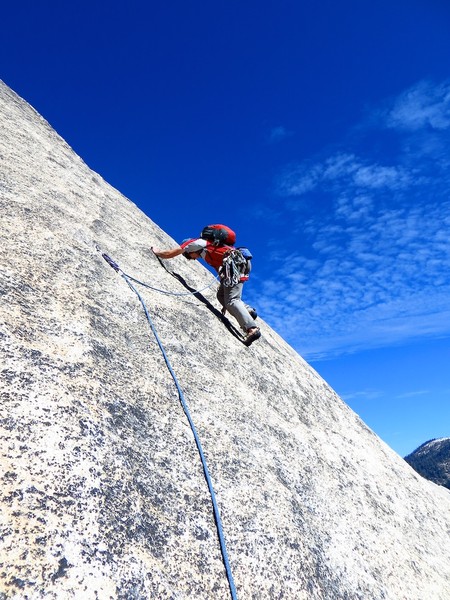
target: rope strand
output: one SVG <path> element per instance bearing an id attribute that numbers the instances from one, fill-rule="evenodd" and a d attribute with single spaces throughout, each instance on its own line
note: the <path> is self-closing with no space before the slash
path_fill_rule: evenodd
<path id="1" fill-rule="evenodd" d="M 201 461 L 205 478 L 207 483 L 212 503 L 215 522 L 224 565 L 230 590 L 232 600 L 237 600 L 237 595 L 227 551 L 223 528 L 214 490 L 203 449 L 181 387 L 151 318 L 146 305 L 141 295 L 131 281 L 160 292 L 165 293 L 171 293 L 159 290 L 141 282 L 123 272 L 115 261 L 113 261 L 107 254 L 102 254 L 103 257 L 114 270 L 119 273 L 124 280 L 140 301 L 149 325 L 160 349 L 168 369 L 177 388 L 179 399 L 192 431 Z M 187 294 L 173 294 L 171 295 L 187 295 Z"/>
<path id="2" fill-rule="evenodd" d="M 160 289 L 152 286 L 139 280 L 124 272 L 114 260 L 110 258 L 107 254 L 103 253 L 102 256 L 115 271 L 126 276 L 130 280 L 142 286 L 157 292 L 168 295 L 177 296 L 185 296 L 194 295 L 202 292 L 211 287 L 217 282 L 218 276 L 214 278 L 212 282 L 203 288 L 189 292 L 173 292 L 165 290 Z"/>

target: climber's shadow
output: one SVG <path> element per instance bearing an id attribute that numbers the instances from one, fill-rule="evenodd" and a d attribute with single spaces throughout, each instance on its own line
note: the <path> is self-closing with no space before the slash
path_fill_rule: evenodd
<path id="1" fill-rule="evenodd" d="M 192 293 L 192 295 L 205 305 L 207 309 L 215 315 L 224 325 L 233 336 L 243 343 L 244 343 L 244 339 L 236 327 L 215 307 L 211 303 L 208 299 L 189 285 L 182 276 L 177 273 L 172 273 L 172 276 L 176 278 L 186 289 Z"/>
<path id="2" fill-rule="evenodd" d="M 245 344 L 245 340 L 236 327 L 215 307 L 211 303 L 207 298 L 190 286 L 180 274 L 170 271 L 162 261 L 157 257 L 160 263 L 166 271 L 181 283 L 185 289 L 192 293 L 192 295 L 205 305 L 208 310 L 218 318 L 232 335 L 242 343 Z"/>

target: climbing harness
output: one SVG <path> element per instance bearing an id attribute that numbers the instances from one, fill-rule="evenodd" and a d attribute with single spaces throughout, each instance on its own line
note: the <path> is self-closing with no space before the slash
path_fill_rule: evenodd
<path id="1" fill-rule="evenodd" d="M 213 486 L 203 450 L 193 421 L 182 390 L 153 322 L 151 318 L 146 305 L 141 295 L 131 281 L 163 293 L 169 293 L 149 286 L 137 280 L 123 272 L 119 265 L 107 255 L 103 253 L 102 255 L 105 260 L 115 271 L 119 273 L 124 280 L 140 301 L 149 325 L 160 349 L 168 369 L 178 391 L 179 399 L 192 431 L 202 464 L 213 507 L 213 511 L 224 565 L 229 585 L 232 600 L 237 600 L 237 595 L 229 561 L 222 524 Z"/>

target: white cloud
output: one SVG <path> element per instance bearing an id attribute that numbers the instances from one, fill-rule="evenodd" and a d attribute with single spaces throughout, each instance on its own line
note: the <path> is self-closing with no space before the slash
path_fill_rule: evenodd
<path id="1" fill-rule="evenodd" d="M 312 358 L 395 344 L 420 336 L 450 335 L 450 243 L 450 181 L 446 161 L 425 159 L 407 140 L 412 129 L 433 128 L 434 147 L 439 149 L 439 156 L 450 156 L 449 116 L 450 86 L 446 83 L 435 86 L 421 84 L 399 96 L 384 113 L 387 123 L 397 131 L 399 152 L 383 164 L 373 157 L 372 146 L 359 142 L 358 147 L 347 147 L 313 162 L 308 161 L 289 166 L 279 180 L 278 191 L 285 200 L 285 218 L 302 234 L 283 240 L 283 252 L 277 243 L 276 260 L 267 279 L 259 279 L 254 300 L 267 320 L 307 357 Z M 377 133 L 381 145 L 386 130 L 383 126 Z"/>
<path id="2" fill-rule="evenodd" d="M 428 127 L 435 130 L 444 130 L 450 128 L 450 82 L 445 82 L 435 85 L 430 82 L 421 82 L 406 91 L 395 101 L 393 107 L 386 113 L 386 123 L 388 127 L 415 131 Z"/>
<path id="3" fill-rule="evenodd" d="M 290 196 L 297 196 L 305 194 L 315 189 L 319 183 L 323 180 L 323 168 L 320 164 L 309 167 L 302 165 L 295 165 L 290 167 L 283 173 L 278 182 L 278 190 L 281 195 Z"/>
<path id="4" fill-rule="evenodd" d="M 382 165 L 368 161 L 354 155 L 347 155 L 337 154 L 325 160 L 312 165 L 302 164 L 291 166 L 281 176 L 278 183 L 278 194 L 286 196 L 301 196 L 318 189 L 329 191 L 347 190 L 352 189 L 359 193 L 380 189 L 390 191 L 405 189 L 409 186 L 417 183 L 417 173 L 409 170 L 404 165 Z"/>
<path id="5" fill-rule="evenodd" d="M 373 189 L 387 188 L 393 190 L 402 189 L 411 184 L 411 176 L 404 168 L 397 166 L 366 165 L 368 166 L 362 166 L 355 172 L 353 181 L 355 185 L 360 188 Z"/>
<path id="6" fill-rule="evenodd" d="M 268 139 L 269 143 L 277 143 L 293 135 L 294 134 L 283 126 L 277 126 L 273 127 L 269 133 Z"/>
<path id="7" fill-rule="evenodd" d="M 430 390 L 416 390 L 418 391 L 413 391 L 407 392 L 397 395 L 398 400 L 399 399 L 404 399 L 409 398 L 426 395 L 430 394 Z"/>
<path id="8" fill-rule="evenodd" d="M 369 401 L 377 399 L 385 395 L 380 390 L 370 389 L 355 391 L 342 394 L 342 399 L 347 402 L 355 400 L 363 400 Z"/>
<path id="9" fill-rule="evenodd" d="M 324 167 L 323 171 L 325 180 L 335 180 L 342 177 L 353 175 L 361 166 L 356 156 L 352 154 L 340 153 L 332 156 L 324 161 Z"/>

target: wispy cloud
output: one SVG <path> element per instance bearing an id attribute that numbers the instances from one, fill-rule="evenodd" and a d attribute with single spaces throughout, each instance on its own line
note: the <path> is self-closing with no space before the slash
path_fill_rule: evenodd
<path id="1" fill-rule="evenodd" d="M 401 394 L 396 397 L 399 399 L 404 399 L 416 397 L 430 394 L 430 390 L 418 390 L 416 391 L 406 392 Z"/>
<path id="2" fill-rule="evenodd" d="M 268 135 L 268 143 L 277 143 L 293 135 L 293 132 L 290 131 L 283 126 L 279 126 L 273 127 L 270 131 Z"/>
<path id="3" fill-rule="evenodd" d="M 344 401 L 348 402 L 356 400 L 361 401 L 372 401 L 384 396 L 384 392 L 379 390 L 371 389 L 364 389 L 366 390 L 355 391 L 353 392 L 343 393 L 341 397 Z"/>
<path id="4" fill-rule="evenodd" d="M 420 83 L 377 111 L 378 130 L 370 130 L 371 141 L 376 133 L 380 147 L 388 129 L 396 132 L 398 153 L 389 152 L 390 160 L 383 163 L 364 139 L 315 160 L 288 166 L 280 176 L 277 185 L 279 197 L 284 198 L 285 219 L 302 232 L 301 241 L 285 238 L 283 255 L 278 249 L 271 255 L 272 277 L 258 283 L 258 304 L 268 320 L 307 357 L 316 358 L 378 346 L 386 346 L 419 336 L 450 334 L 450 196 L 450 182 L 447 158 L 450 154 L 450 84 Z M 433 144 L 426 138 L 433 135 Z"/>
<path id="5" fill-rule="evenodd" d="M 407 188 L 415 183 L 418 173 L 400 164 L 394 165 L 381 165 L 373 162 L 366 158 L 362 158 L 352 154 L 341 153 L 332 156 L 312 165 L 302 164 L 292 166 L 285 170 L 278 182 L 278 190 L 280 194 L 290 196 L 300 196 L 319 188 L 324 192 L 337 191 L 342 191 L 349 188 L 355 191 L 387 190 L 394 191 Z"/>
<path id="6" fill-rule="evenodd" d="M 400 129 L 408 131 L 417 131 L 426 128 L 439 131 L 450 129 L 450 82 L 443 82 L 439 84 L 434 84 L 430 82 L 424 81 L 407 90 L 396 99 L 393 105 L 384 114 L 386 126 L 396 129 Z"/>

